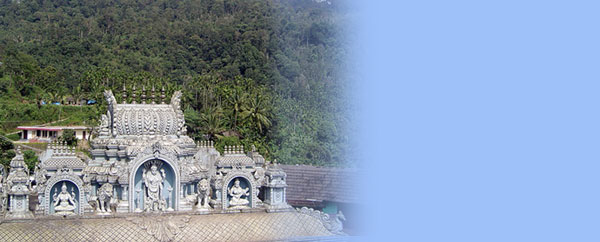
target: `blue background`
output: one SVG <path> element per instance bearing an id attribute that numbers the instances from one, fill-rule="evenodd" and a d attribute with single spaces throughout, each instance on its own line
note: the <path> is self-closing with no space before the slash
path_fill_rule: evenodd
<path id="1" fill-rule="evenodd" d="M 362 164 L 367 174 L 362 183 L 367 209 L 363 211 L 369 240 L 386 241 L 600 241 L 600 50 L 600 4 L 596 1 L 460 1 L 368 1 L 354 2 L 362 10 L 356 27 L 360 37 L 354 46 L 356 54 L 353 60 L 361 67 L 351 74 L 359 79 L 352 91 L 358 108 L 356 114 Z"/>

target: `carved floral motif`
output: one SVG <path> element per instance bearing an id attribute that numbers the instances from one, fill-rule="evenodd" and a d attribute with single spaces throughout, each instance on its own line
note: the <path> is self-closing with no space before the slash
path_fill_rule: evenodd
<path id="1" fill-rule="evenodd" d="M 340 211 L 336 215 L 334 219 L 330 218 L 329 214 L 316 210 L 311 208 L 303 207 L 296 210 L 300 213 L 308 215 L 318 219 L 323 225 L 327 230 L 334 234 L 341 235 L 346 235 L 342 232 L 343 228 L 342 220 L 346 219 L 342 212 Z"/>

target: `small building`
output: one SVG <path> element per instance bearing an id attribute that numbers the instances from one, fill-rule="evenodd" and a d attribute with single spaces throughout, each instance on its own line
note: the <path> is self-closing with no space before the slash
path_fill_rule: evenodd
<path id="1" fill-rule="evenodd" d="M 80 140 L 89 140 L 91 137 L 91 128 L 84 126 L 18 126 L 17 129 L 21 130 L 21 140 L 29 142 L 49 142 L 63 135 L 64 130 L 74 130 L 76 138 Z"/>

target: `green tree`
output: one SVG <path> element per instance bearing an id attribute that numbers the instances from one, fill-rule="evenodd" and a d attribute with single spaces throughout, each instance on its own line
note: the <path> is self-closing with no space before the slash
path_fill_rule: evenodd
<path id="1" fill-rule="evenodd" d="M 77 144 L 77 139 L 75 133 L 75 131 L 70 129 L 65 129 L 67 130 L 63 130 L 63 132 L 60 138 L 60 141 L 65 142 L 66 142 L 68 146 L 76 146 Z"/>
<path id="2" fill-rule="evenodd" d="M 202 112 L 201 117 L 202 132 L 207 135 L 207 139 L 214 140 L 215 136 L 220 133 L 224 131 L 225 129 L 223 118 L 223 110 L 219 107 L 209 107 Z"/>
<path id="3" fill-rule="evenodd" d="M 23 156 L 26 164 L 29 170 L 30 171 L 34 171 L 35 167 L 36 166 L 38 162 L 38 158 L 35 152 L 31 150 L 26 150 L 23 152 Z"/>
<path id="4" fill-rule="evenodd" d="M 252 126 L 258 129 L 259 133 L 263 133 L 263 128 L 269 128 L 272 124 L 269 118 L 270 114 L 268 107 L 266 105 L 265 97 L 260 94 L 257 94 L 249 100 L 248 104 L 243 106 L 240 116 L 250 122 Z"/>
<path id="5" fill-rule="evenodd" d="M 15 154 L 14 150 L 9 150 L 2 152 L 0 155 L 0 164 L 1 164 L 6 168 L 8 168 L 10 165 L 10 161 L 11 161 L 14 156 L 15 158 L 16 152 Z"/>

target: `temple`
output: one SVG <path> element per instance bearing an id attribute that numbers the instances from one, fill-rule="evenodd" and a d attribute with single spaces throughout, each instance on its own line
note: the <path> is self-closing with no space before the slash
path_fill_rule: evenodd
<path id="1" fill-rule="evenodd" d="M 253 147 L 226 146 L 221 154 L 211 141 L 195 141 L 187 135 L 184 116 L 180 106 L 181 92 L 176 91 L 167 104 L 163 89 L 161 96 L 146 99 L 144 94 L 138 102 L 134 94 L 132 103 L 126 103 L 128 96 L 124 93 L 120 104 L 109 89 L 104 94 L 107 104 L 107 113 L 101 116 L 100 125 L 94 129 L 96 133 L 90 143 L 90 156 L 78 155 L 73 148 L 61 143 L 50 143 L 34 170 L 33 180 L 29 180 L 29 173 L 20 150 L 13 160 L 7 178 L 2 168 L 0 178 L 0 207 L 4 220 L 52 217 L 66 218 L 71 217 L 102 218 L 122 215 L 127 218 L 139 215 L 160 215 L 162 221 L 165 215 L 171 213 L 165 223 L 172 223 L 171 218 L 177 220 L 181 214 L 193 215 L 241 213 L 276 214 L 303 214 L 320 222 L 327 233 L 317 233 L 307 232 L 307 235 L 323 235 L 340 233 L 341 228 L 330 229 L 331 225 L 321 212 L 306 209 L 295 211 L 286 201 L 286 174 L 278 165 L 268 161 Z M 32 194 L 37 195 L 37 205 L 30 205 L 29 198 Z M 283 237 L 259 237 L 253 239 L 275 239 Z M 301 223 L 290 218 L 289 224 Z"/>

